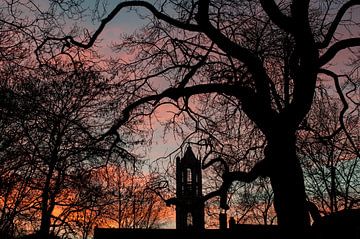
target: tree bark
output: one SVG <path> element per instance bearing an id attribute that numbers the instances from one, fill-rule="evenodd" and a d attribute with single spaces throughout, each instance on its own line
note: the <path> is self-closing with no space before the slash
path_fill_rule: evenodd
<path id="1" fill-rule="evenodd" d="M 283 238 L 305 238 L 305 235 L 310 225 L 310 220 L 306 204 L 306 196 L 304 183 L 303 172 L 299 161 L 296 155 L 296 142 L 295 131 L 289 131 L 281 130 L 279 128 L 272 134 L 272 138 L 268 140 L 268 151 L 266 157 L 269 157 L 270 163 L 269 175 L 274 195 L 274 205 L 277 216 L 278 223 L 282 232 Z"/>
<path id="2" fill-rule="evenodd" d="M 42 215 L 40 228 L 38 232 L 38 238 L 44 239 L 48 239 L 49 238 L 50 228 L 50 215 Z"/>
<path id="3" fill-rule="evenodd" d="M 51 221 L 51 217 L 52 211 L 54 206 L 50 196 L 51 192 L 51 181 L 54 171 L 54 164 L 49 165 L 49 170 L 46 176 L 46 180 L 43 189 L 42 196 L 41 201 L 42 199 L 41 206 L 41 222 L 39 230 L 37 234 L 39 239 L 48 239 L 49 237 Z"/>

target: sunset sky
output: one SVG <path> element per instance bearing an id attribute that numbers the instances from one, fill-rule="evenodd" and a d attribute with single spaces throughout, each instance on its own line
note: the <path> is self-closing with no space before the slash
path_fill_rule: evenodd
<path id="1" fill-rule="evenodd" d="M 105 57 L 112 56 L 119 57 L 124 60 L 126 60 L 128 56 L 125 54 L 120 54 L 114 53 L 111 47 L 113 43 L 119 42 L 119 38 L 121 34 L 128 34 L 133 32 L 143 25 L 147 23 L 146 19 L 142 19 L 134 10 L 134 9 L 143 16 L 152 15 L 148 10 L 138 7 L 131 10 L 129 8 L 121 10 L 117 15 L 105 28 L 98 39 L 102 41 L 97 46 L 99 50 Z M 162 138 L 163 128 L 159 123 L 164 122 L 171 116 L 172 107 L 168 108 L 165 105 L 156 111 L 156 117 L 161 122 L 153 121 L 155 127 L 154 142 L 148 152 L 148 158 L 153 159 L 165 156 L 170 153 L 181 144 L 181 139 L 175 139 L 174 135 L 170 134 L 163 140 Z M 348 61 L 344 60 L 355 56 L 350 50 L 344 50 L 338 54 L 328 67 L 340 73 L 343 73 L 349 70 Z M 83 24 L 90 32 L 96 30 L 99 23 L 98 21 L 92 22 L 88 18 Z M 351 12 L 354 22 L 360 22 L 360 5 L 351 9 Z M 116 6 L 117 1 L 104 1 L 106 4 L 106 12 L 105 16 L 110 13 L 112 9 Z M 360 27 L 358 26 L 351 30 L 355 36 L 360 34 Z M 342 33 L 342 37 L 346 38 L 349 35 L 346 29 L 340 27 Z M 90 9 L 94 7 L 94 5 L 89 5 Z"/>
<path id="2" fill-rule="evenodd" d="M 286 230 L 294 229 L 303 234 L 310 225 L 308 204 L 313 200 L 322 215 L 344 209 L 359 207 L 359 130 L 357 126 L 360 119 L 359 89 L 360 75 L 360 1 L 348 0 L 356 5 L 345 18 L 335 35 L 327 34 L 329 23 L 343 1 L 314 2 L 310 9 L 301 1 L 272 1 L 269 8 L 266 1 L 213 1 L 210 6 L 200 1 L 179 1 L 193 6 L 193 11 L 178 6 L 178 1 L 164 0 L 164 9 L 179 13 L 180 21 L 189 21 L 190 25 L 173 21 L 169 25 L 151 24 L 152 14 L 142 7 L 123 8 L 105 27 L 93 45 L 86 42 L 98 28 L 105 17 L 123 0 L 18 0 L 9 5 L 10 1 L 0 3 L 0 27 L 11 26 L 0 30 L 0 36 L 10 40 L 19 32 L 23 33 L 15 50 L 0 41 L 0 65 L 4 80 L 0 91 L 7 94 L 0 103 L 1 122 L 0 134 L 0 173 L 0 238 L 3 229 L 1 219 L 8 209 L 17 213 L 9 222 L 47 235 L 52 231 L 65 230 L 67 217 L 71 222 L 68 228 L 77 228 L 81 219 L 89 219 L 91 232 L 97 225 L 129 228 L 144 227 L 147 215 L 154 216 L 154 225 L 175 228 L 175 205 L 184 212 L 187 229 L 196 225 L 188 222 L 198 215 L 193 208 L 206 203 L 206 221 L 217 227 L 219 223 L 219 212 L 227 212 L 228 218 L 234 216 L 239 223 L 277 223 Z M 195 155 L 203 164 L 190 163 L 175 168 L 190 143 Z M 123 49 L 115 49 L 124 35 L 135 33 L 149 22 L 149 28 L 125 40 Z M 12 50 L 14 59 L 9 60 L 1 54 L 3 45 Z M 165 208 L 165 200 L 176 196 L 171 207 Z M 156 8 L 162 1 L 149 0 Z M 202 174 L 203 185 L 198 184 L 198 174 Z M 51 6 L 55 6 L 54 12 L 47 12 Z M 24 213 L 16 208 L 25 206 Z M 165 225 L 160 218 L 169 220 Z M 137 222 L 136 215 L 143 218 Z"/>
<path id="3" fill-rule="evenodd" d="M 128 7 L 119 12 L 113 20 L 108 23 L 103 31 L 100 35 L 96 44 L 92 49 L 98 52 L 104 59 L 111 57 L 119 58 L 126 61 L 129 56 L 124 53 L 115 53 L 112 48 L 112 45 L 120 42 L 121 35 L 126 34 L 130 34 L 132 33 L 147 23 L 147 19 L 142 19 L 138 14 L 144 15 L 149 15 L 149 11 L 139 8 L 130 10 Z M 181 138 L 174 139 L 174 135 L 170 134 L 163 140 L 163 132 L 164 128 L 160 124 L 163 123 L 173 115 L 169 112 L 174 110 L 174 108 L 170 106 L 164 105 L 157 110 L 153 121 L 152 122 L 155 130 L 153 143 L 150 148 L 146 149 L 146 155 L 144 155 L 144 151 L 142 147 L 139 153 L 147 159 L 154 159 L 166 156 L 178 147 L 181 143 Z M 94 20 L 91 11 L 87 11 L 85 15 L 80 19 L 73 20 L 71 19 L 67 19 L 68 23 L 64 26 L 72 26 L 72 24 L 76 24 L 79 28 L 83 28 L 91 33 L 95 31 L 100 23 L 98 18 Z M 110 1 L 106 0 L 104 1 L 100 1 L 99 8 L 99 14 L 103 14 L 102 18 L 106 17 L 111 12 L 118 2 L 119 1 Z M 85 1 L 82 6 L 91 10 L 95 9 L 95 1 Z M 48 0 L 36 0 L 36 2 L 45 9 L 48 7 Z M 106 11 L 101 7 L 101 3 L 105 3 L 105 7 Z"/>

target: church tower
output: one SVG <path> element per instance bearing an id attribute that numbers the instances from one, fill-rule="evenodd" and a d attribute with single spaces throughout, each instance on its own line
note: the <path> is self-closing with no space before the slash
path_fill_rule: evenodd
<path id="1" fill-rule="evenodd" d="M 186 151 L 182 159 L 177 156 L 176 163 L 176 196 L 177 200 L 176 211 L 176 228 L 183 230 L 190 229 L 199 230 L 204 229 L 204 203 L 202 199 L 202 183 L 201 162 L 195 156 L 190 146 L 189 146 Z"/>

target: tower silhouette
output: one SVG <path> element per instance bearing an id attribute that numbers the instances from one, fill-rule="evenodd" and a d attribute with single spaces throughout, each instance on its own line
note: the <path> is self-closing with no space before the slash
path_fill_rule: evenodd
<path id="1" fill-rule="evenodd" d="M 190 146 L 189 146 L 186 151 L 182 159 L 179 157 L 177 157 L 176 162 L 176 197 L 178 202 L 176 206 L 176 228 L 184 230 L 189 229 L 199 230 L 204 229 L 204 203 L 202 199 L 202 183 L 201 162 L 195 156 Z"/>

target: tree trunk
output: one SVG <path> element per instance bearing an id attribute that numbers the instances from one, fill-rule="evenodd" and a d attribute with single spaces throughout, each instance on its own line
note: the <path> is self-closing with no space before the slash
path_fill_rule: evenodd
<path id="1" fill-rule="evenodd" d="M 53 174 L 54 170 L 54 166 L 50 167 L 49 168 L 49 172 L 47 173 L 45 183 L 43 189 L 42 196 L 41 201 L 42 199 L 41 206 L 41 222 L 40 227 L 38 233 L 38 238 L 41 239 L 48 239 L 49 237 L 50 228 L 51 222 L 51 216 L 53 208 L 53 204 L 50 199 L 51 187 L 51 181 Z"/>
<path id="2" fill-rule="evenodd" d="M 50 230 L 50 215 L 45 215 L 43 214 L 41 219 L 41 223 L 40 228 L 38 232 L 38 238 L 44 239 L 48 239 L 49 238 Z"/>
<path id="3" fill-rule="evenodd" d="M 310 224 L 309 216 L 306 207 L 306 198 L 303 174 L 301 166 L 296 154 L 296 147 L 295 132 L 291 132 L 291 133 L 278 130 L 268 142 L 268 147 L 269 151 L 267 157 L 270 157 L 271 164 L 270 175 L 271 183 L 274 194 L 274 205 L 277 215 L 277 219 L 284 238 L 305 238 L 305 234 Z"/>

